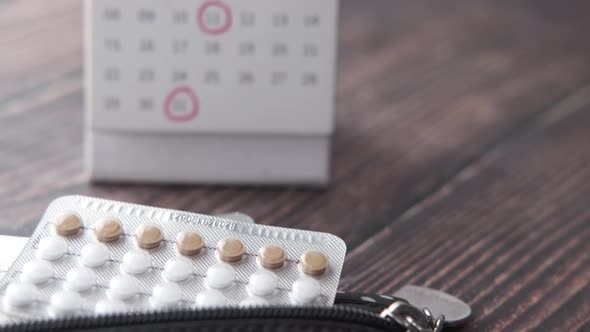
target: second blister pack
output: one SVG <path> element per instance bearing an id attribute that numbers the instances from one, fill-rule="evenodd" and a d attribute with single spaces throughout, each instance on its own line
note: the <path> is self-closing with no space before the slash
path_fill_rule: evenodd
<path id="1" fill-rule="evenodd" d="M 178 308 L 200 308 L 226 306 L 269 306 L 312 305 L 329 306 L 333 304 L 346 251 L 345 243 L 338 237 L 323 233 L 274 227 L 197 214 L 80 196 L 68 196 L 56 200 L 48 207 L 31 239 L 21 254 L 0 283 L 1 312 L 15 320 L 23 320 L 66 315 L 84 315 Z"/>

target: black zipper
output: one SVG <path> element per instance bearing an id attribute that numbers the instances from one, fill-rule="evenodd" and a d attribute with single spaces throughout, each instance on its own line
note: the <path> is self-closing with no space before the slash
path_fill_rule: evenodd
<path id="1" fill-rule="evenodd" d="M 50 319 L 24 322 L 7 326 L 2 330 L 7 332 L 42 331 L 61 331 L 104 328 L 121 328 L 133 326 L 167 323 L 186 323 L 202 321 L 207 321 L 251 319 L 278 319 L 331 321 L 341 323 L 348 323 L 390 331 L 398 331 L 401 327 L 393 321 L 382 318 L 376 313 L 355 307 L 337 305 L 331 308 L 319 307 L 289 307 L 255 308 L 232 308 L 193 310 L 188 309 L 184 310 L 145 312 L 131 314 L 127 313 L 101 316 L 91 316 L 69 317 L 57 319 Z"/>

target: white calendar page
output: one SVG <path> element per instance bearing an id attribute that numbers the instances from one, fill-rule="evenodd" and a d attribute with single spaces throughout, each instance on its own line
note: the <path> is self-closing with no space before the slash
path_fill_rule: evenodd
<path id="1" fill-rule="evenodd" d="M 91 130 L 143 132 L 264 133 L 328 135 L 332 132 L 338 0 L 86 0 L 86 85 L 88 117 Z"/>

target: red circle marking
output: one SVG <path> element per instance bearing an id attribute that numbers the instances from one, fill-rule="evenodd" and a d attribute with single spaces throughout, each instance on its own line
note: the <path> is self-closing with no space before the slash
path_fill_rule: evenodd
<path id="1" fill-rule="evenodd" d="M 213 35 L 219 35 L 224 33 L 228 31 L 231 27 L 233 23 L 233 20 L 231 8 L 223 2 L 218 0 L 211 0 L 207 1 L 201 5 L 198 11 L 197 20 L 199 26 L 202 31 L 208 34 Z M 213 28 L 206 25 L 204 18 L 206 11 L 211 7 L 217 7 L 223 10 L 225 18 L 225 21 L 223 25 L 217 28 Z"/>
<path id="2" fill-rule="evenodd" d="M 183 86 L 175 89 L 166 97 L 164 105 L 164 111 L 167 118 L 172 121 L 178 123 L 185 122 L 189 121 L 193 119 L 197 116 L 199 112 L 200 106 L 199 100 L 197 96 L 191 88 L 187 86 Z M 192 107 L 192 111 L 185 115 L 178 115 L 173 113 L 171 109 L 171 105 L 175 97 L 180 94 L 184 94 L 188 95 L 191 100 Z"/>

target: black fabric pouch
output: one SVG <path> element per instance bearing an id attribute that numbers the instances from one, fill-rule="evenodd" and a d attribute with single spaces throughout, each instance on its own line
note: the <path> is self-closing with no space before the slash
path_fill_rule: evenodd
<path id="1" fill-rule="evenodd" d="M 95 317 L 67 317 L 54 320 L 35 321 L 4 327 L 4 331 L 74 331 L 117 332 L 121 331 L 136 332 L 152 332 L 171 331 L 180 332 L 197 331 L 202 332 L 273 331 L 378 331 L 403 332 L 407 330 L 391 319 L 380 317 L 379 312 L 393 302 L 400 300 L 393 298 L 370 298 L 366 296 L 347 294 L 339 294 L 335 304 L 332 308 L 320 307 L 276 307 L 228 308 L 197 310 L 185 310 L 163 311 L 147 313 L 120 314 Z"/>

